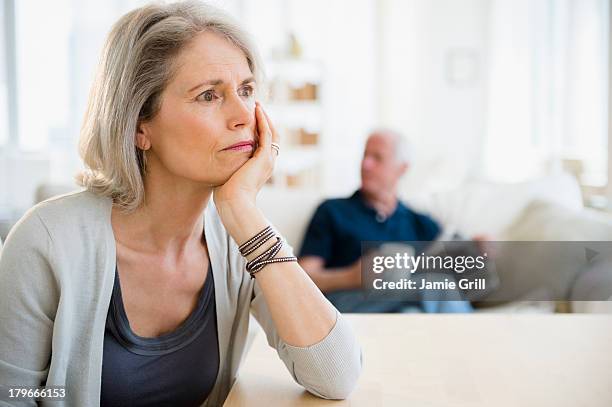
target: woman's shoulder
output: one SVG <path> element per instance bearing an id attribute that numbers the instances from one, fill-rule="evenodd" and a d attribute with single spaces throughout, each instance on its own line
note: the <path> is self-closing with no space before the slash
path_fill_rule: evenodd
<path id="1" fill-rule="evenodd" d="M 33 207 L 30 211 L 42 217 L 46 220 L 59 222 L 74 219 L 90 218 L 94 216 L 99 216 L 106 213 L 110 213 L 112 207 L 112 203 L 110 199 L 99 196 L 87 190 L 78 190 L 69 193 L 53 197 L 41 202 Z"/>
<path id="2" fill-rule="evenodd" d="M 95 208 L 100 208 L 111 204 L 110 199 L 96 195 L 88 190 L 79 189 L 49 198 L 35 205 L 31 210 L 62 210 L 66 209 L 79 210 L 91 210 Z"/>
<path id="3" fill-rule="evenodd" d="M 72 239 L 91 230 L 102 230 L 101 226 L 109 219 L 112 204 L 109 199 L 98 196 L 86 190 L 79 190 L 51 198 L 37 204 L 27 211 L 13 228 L 12 233 L 20 230 L 32 239 L 38 238 L 37 232 L 51 236 L 64 237 Z"/>

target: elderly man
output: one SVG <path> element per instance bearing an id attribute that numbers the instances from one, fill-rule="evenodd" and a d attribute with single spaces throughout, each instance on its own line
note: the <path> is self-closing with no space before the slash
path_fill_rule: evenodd
<path id="1" fill-rule="evenodd" d="M 389 130 L 378 130 L 369 135 L 361 164 L 361 188 L 347 198 L 326 200 L 317 209 L 308 227 L 300 252 L 299 262 L 312 279 L 333 304 L 342 312 L 409 312 L 421 309 L 427 312 L 471 312 L 470 303 L 463 301 L 425 301 L 421 302 L 407 301 L 402 302 L 365 299 L 359 288 L 361 284 L 361 243 L 365 241 L 432 241 L 441 233 L 440 226 L 427 215 L 416 213 L 397 199 L 397 184 L 409 167 L 407 143 L 399 133 Z"/>

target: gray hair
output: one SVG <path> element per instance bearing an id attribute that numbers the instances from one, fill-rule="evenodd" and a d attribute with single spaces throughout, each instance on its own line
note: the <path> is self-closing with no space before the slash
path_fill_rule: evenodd
<path id="1" fill-rule="evenodd" d="M 90 93 L 88 104 L 80 134 L 79 149 L 86 168 L 77 178 L 78 183 L 98 195 L 111 198 L 115 204 L 127 211 L 134 210 L 144 202 L 144 182 L 146 159 L 144 152 L 134 145 L 138 123 L 152 119 L 161 108 L 161 94 L 176 72 L 175 60 L 181 50 L 198 34 L 207 31 L 219 34 L 243 51 L 257 83 L 262 83 L 264 78 L 263 69 L 259 55 L 249 36 L 234 19 L 220 9 L 198 1 L 185 1 L 170 4 L 154 3 L 128 12 L 114 24 L 103 49 L 98 72 Z"/>
<path id="2" fill-rule="evenodd" d="M 369 137 L 376 135 L 387 135 L 392 137 L 394 141 L 395 145 L 395 150 L 396 158 L 399 162 L 404 163 L 410 163 L 412 159 L 412 147 L 410 141 L 400 132 L 390 128 L 376 128 L 369 133 Z"/>

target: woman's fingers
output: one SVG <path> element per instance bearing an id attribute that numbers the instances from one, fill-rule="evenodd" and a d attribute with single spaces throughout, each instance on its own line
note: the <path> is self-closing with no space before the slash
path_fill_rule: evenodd
<path id="1" fill-rule="evenodd" d="M 265 116 L 263 109 L 258 102 L 256 105 L 256 113 L 257 123 L 259 135 L 259 144 L 262 148 L 267 149 L 272 148 L 270 147 L 271 141 L 271 131 L 269 127 L 267 118 Z"/>
<path id="2" fill-rule="evenodd" d="M 272 142 L 279 143 L 279 135 L 275 128 L 273 123 L 270 119 L 267 113 L 262 107 L 262 112 L 263 112 L 266 119 L 269 127 L 271 130 L 272 138 Z"/>

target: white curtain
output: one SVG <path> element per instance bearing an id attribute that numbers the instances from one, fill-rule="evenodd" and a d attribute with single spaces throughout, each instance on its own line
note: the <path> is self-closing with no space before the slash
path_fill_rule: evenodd
<path id="1" fill-rule="evenodd" d="M 609 0 L 490 0 L 486 125 L 483 170 L 488 178 L 503 181 L 516 181 L 558 170 L 562 159 L 578 159 L 584 166 L 584 183 L 602 186 L 606 181 L 607 151 L 607 119 Z"/>

